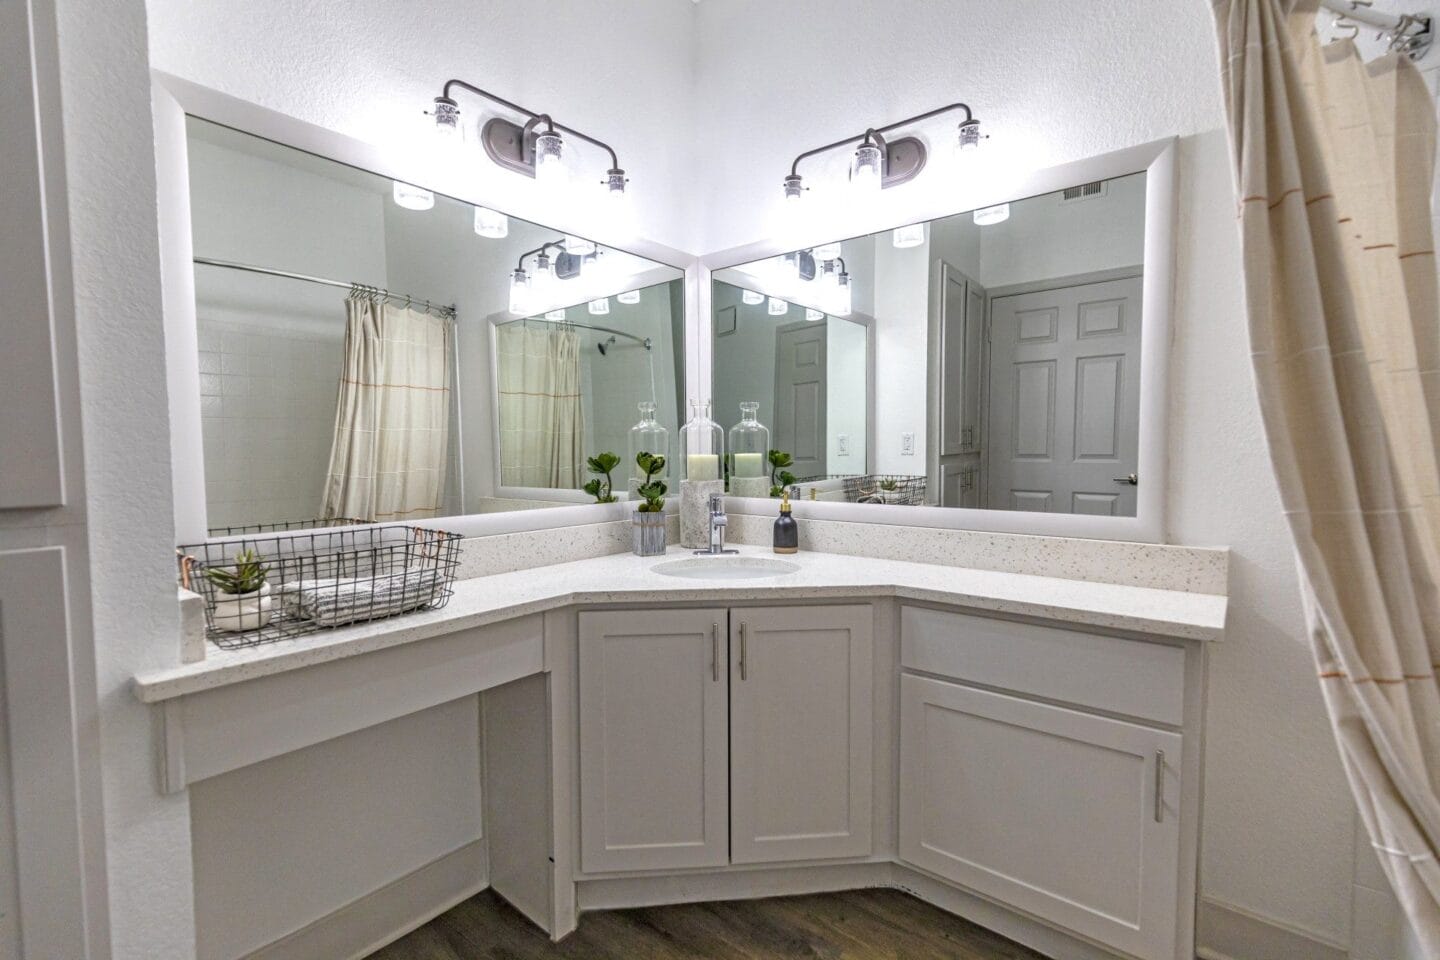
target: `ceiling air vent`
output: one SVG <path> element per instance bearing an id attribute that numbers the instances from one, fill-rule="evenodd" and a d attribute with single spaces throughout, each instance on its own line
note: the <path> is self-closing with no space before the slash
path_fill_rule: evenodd
<path id="1" fill-rule="evenodd" d="M 1062 203 L 1075 203 L 1104 197 L 1107 192 L 1107 181 L 1096 181 L 1067 188 L 1063 192 Z"/>

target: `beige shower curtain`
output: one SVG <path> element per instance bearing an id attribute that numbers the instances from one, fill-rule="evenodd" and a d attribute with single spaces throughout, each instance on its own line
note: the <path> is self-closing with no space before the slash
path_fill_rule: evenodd
<path id="1" fill-rule="evenodd" d="M 384 303 L 365 294 L 354 294 L 346 300 L 345 364 L 339 386 L 333 442 L 321 516 L 372 521 L 408 520 L 438 516 L 443 503 L 445 478 L 448 468 L 453 322 L 406 307 Z"/>
<path id="2" fill-rule="evenodd" d="M 1314 33 L 1316 0 L 1214 0 L 1233 150 L 1253 362 L 1270 451 L 1296 550 L 1319 680 L 1353 794 L 1378 857 L 1428 956 L 1440 959 L 1440 747 L 1440 593 L 1440 473 L 1437 469 L 1437 429 L 1440 425 L 1440 335 L 1429 205 L 1436 135 L 1433 104 L 1416 67 L 1398 54 L 1365 65 L 1349 41 L 1321 47 Z"/>
<path id="3" fill-rule="evenodd" d="M 501 481 L 506 486 L 576 489 L 583 484 L 583 443 L 584 421 L 581 395 L 580 336 L 573 330 L 528 329 L 523 323 L 509 323 L 497 327 Z"/>

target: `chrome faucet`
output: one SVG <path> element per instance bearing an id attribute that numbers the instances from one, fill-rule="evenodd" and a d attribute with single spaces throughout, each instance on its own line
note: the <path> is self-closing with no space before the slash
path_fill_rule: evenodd
<path id="1" fill-rule="evenodd" d="M 724 545 L 725 531 L 728 521 L 723 504 L 723 494 L 712 494 L 709 499 L 709 544 L 708 549 L 693 551 L 697 555 L 712 555 L 735 554 L 740 551 L 734 549 L 726 549 Z"/>

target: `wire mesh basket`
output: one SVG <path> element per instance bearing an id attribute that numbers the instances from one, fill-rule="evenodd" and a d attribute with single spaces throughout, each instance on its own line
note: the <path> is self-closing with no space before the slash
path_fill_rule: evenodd
<path id="1" fill-rule="evenodd" d="M 926 476 L 885 475 L 860 475 L 844 477 L 845 498 L 851 502 L 911 505 L 924 505 L 926 493 Z"/>
<path id="2" fill-rule="evenodd" d="M 361 525 L 373 522 L 354 518 L 312 518 L 308 519 L 277 521 L 244 525 L 213 527 L 208 529 L 208 535 L 212 537 L 227 537 L 256 534 L 311 530 L 334 527 Z"/>
<path id="3" fill-rule="evenodd" d="M 460 535 L 414 526 L 369 526 L 267 536 L 246 536 L 177 548 L 181 585 L 204 598 L 207 639 L 223 649 L 247 647 L 308 634 L 326 628 L 441 607 L 451 598 L 459 559 Z"/>

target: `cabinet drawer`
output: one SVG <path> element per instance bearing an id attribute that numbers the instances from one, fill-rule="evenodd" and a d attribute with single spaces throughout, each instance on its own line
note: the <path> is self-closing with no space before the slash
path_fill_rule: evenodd
<path id="1" fill-rule="evenodd" d="M 902 608 L 901 663 L 906 668 L 1178 726 L 1183 722 L 1185 652 L 1180 647 L 1085 633 L 1077 631 L 908 606 Z"/>

